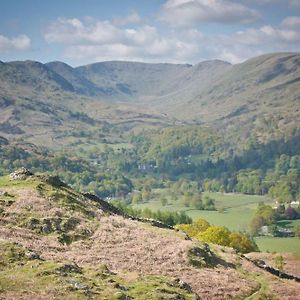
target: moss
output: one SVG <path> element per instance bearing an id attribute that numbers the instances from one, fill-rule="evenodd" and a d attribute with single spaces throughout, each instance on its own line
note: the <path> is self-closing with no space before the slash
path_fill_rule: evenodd
<path id="1" fill-rule="evenodd" d="M 15 196 L 6 192 L 2 192 L 1 194 L 0 192 L 0 205 L 3 206 L 11 206 L 15 201 Z"/>
<path id="2" fill-rule="evenodd" d="M 185 289 L 181 287 L 173 280 L 167 277 L 161 276 L 139 276 L 136 280 L 129 284 L 127 283 L 128 288 L 128 292 L 124 292 L 134 299 L 139 299 L 143 300 L 150 299 L 195 299 L 195 294 L 190 291 Z"/>
<path id="3" fill-rule="evenodd" d="M 83 196 L 81 194 L 77 193 L 66 187 L 54 187 L 44 183 L 40 183 L 36 188 L 41 196 L 57 203 L 61 207 L 65 209 L 71 213 L 78 212 L 82 214 L 86 217 L 90 219 L 94 219 L 94 213 L 92 210 L 88 209 Z"/>
<path id="4" fill-rule="evenodd" d="M 16 187 L 20 188 L 27 187 L 31 187 L 36 188 L 40 181 L 32 177 L 29 178 L 24 180 L 11 180 L 9 176 L 3 176 L 1 177 L 0 178 L 0 188 L 3 187 Z"/>
<path id="5" fill-rule="evenodd" d="M 181 287 L 170 278 L 162 276 L 133 276 L 129 273 L 123 274 L 116 274 L 112 272 L 103 264 L 93 268 L 82 268 L 75 264 L 64 264 L 51 261 L 33 260 L 26 257 L 26 249 L 19 245 L 10 243 L 0 243 L 0 248 L 1 260 L 5 262 L 0 270 L 0 293 L 5 294 L 5 292 L 14 292 L 17 298 L 21 298 L 30 291 L 32 298 L 39 298 L 39 295 L 49 295 L 49 298 L 60 298 L 85 299 L 90 297 L 98 299 L 126 299 L 127 296 L 133 299 L 195 299 L 195 295 L 192 292 Z"/>
<path id="6" fill-rule="evenodd" d="M 14 263 L 22 261 L 25 259 L 25 249 L 21 246 L 15 243 L 1 242 L 0 243 L 0 266 L 4 267 L 7 266 L 12 266 Z"/>

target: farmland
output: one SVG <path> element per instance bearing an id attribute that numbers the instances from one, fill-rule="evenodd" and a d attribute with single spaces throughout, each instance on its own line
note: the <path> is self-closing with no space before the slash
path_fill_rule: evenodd
<path id="1" fill-rule="evenodd" d="M 204 196 L 207 195 L 215 200 L 216 211 L 206 211 L 188 208 L 184 206 L 181 199 L 173 200 L 167 196 L 167 189 L 157 189 L 153 192 L 157 195 L 165 195 L 168 200 L 168 204 L 166 206 L 162 206 L 158 196 L 157 198 L 146 203 L 138 204 L 133 207 L 142 209 L 147 208 L 152 210 L 171 211 L 184 211 L 194 220 L 202 217 L 212 224 L 215 225 L 225 226 L 231 230 L 247 230 L 248 225 L 252 218 L 259 203 L 264 202 L 272 205 L 274 203 L 264 196 L 235 194 L 227 194 L 208 192 L 203 193 Z"/>
<path id="2" fill-rule="evenodd" d="M 212 225 L 224 226 L 231 230 L 238 231 L 246 231 L 258 205 L 261 201 L 274 207 L 275 203 L 265 196 L 234 194 L 228 194 L 209 192 L 202 193 L 203 195 L 207 195 L 215 200 L 216 211 L 203 211 L 183 206 L 182 199 L 173 200 L 167 196 L 168 192 L 167 189 L 157 189 L 153 192 L 157 195 L 164 195 L 168 200 L 168 204 L 164 206 L 162 204 L 158 197 L 146 203 L 134 205 L 135 208 L 143 209 L 148 208 L 152 210 L 171 211 L 184 211 L 194 220 L 201 218 L 205 219 Z M 261 251 L 276 252 L 289 252 L 300 255 L 300 239 L 291 237 L 286 238 L 272 237 L 257 237 L 255 240 L 258 246 Z M 299 220 L 295 221 L 280 221 L 277 225 L 287 228 L 299 225 Z"/>

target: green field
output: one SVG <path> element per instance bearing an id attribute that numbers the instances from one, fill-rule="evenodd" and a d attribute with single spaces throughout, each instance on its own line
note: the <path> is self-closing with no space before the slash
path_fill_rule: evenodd
<path id="1" fill-rule="evenodd" d="M 152 210 L 171 211 L 184 211 L 195 220 L 198 218 L 205 218 L 210 224 L 215 225 L 225 226 L 231 230 L 247 230 L 250 222 L 254 214 L 258 204 L 262 201 L 271 205 L 275 204 L 264 196 L 233 194 L 211 193 L 205 192 L 204 195 L 207 195 L 214 199 L 215 199 L 217 211 L 203 211 L 188 208 L 183 205 L 181 199 L 173 200 L 167 195 L 167 189 L 157 189 L 154 191 L 158 198 L 147 203 L 138 204 L 133 207 L 143 209 L 147 207 Z M 255 240 L 258 246 L 261 251 L 278 252 L 290 252 L 295 254 L 300 257 L 300 238 L 294 238 L 262 237 L 257 237 Z M 296 225 L 300 225 L 300 220 L 294 221 L 279 221 L 278 225 L 282 227 L 292 227 Z M 160 195 L 165 195 L 168 200 L 168 205 L 164 206 L 163 207 L 159 198 Z M 224 212 L 218 211 L 222 207 Z"/>
<path id="2" fill-rule="evenodd" d="M 269 237 L 256 237 L 255 240 L 258 246 L 261 251 L 278 252 L 289 252 L 293 253 L 298 257 L 300 258 L 300 238 L 289 238 Z"/>
<path id="3" fill-rule="evenodd" d="M 256 210 L 258 203 L 263 202 L 273 205 L 273 203 L 264 196 L 233 194 L 227 194 L 207 192 L 203 194 L 215 199 L 217 211 L 222 208 L 224 212 L 214 211 L 202 211 L 185 207 L 180 198 L 176 201 L 172 200 L 168 196 L 168 205 L 162 206 L 161 202 L 158 198 L 149 202 L 136 205 L 133 207 L 141 209 L 148 208 L 152 210 L 171 211 L 184 211 L 195 220 L 198 218 L 203 218 L 212 224 L 225 226 L 231 230 L 247 230 L 249 224 Z M 165 190 L 158 189 L 154 191 L 157 195 L 165 193 Z"/>

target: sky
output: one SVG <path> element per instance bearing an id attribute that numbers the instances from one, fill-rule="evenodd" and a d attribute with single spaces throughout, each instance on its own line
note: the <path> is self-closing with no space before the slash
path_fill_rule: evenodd
<path id="1" fill-rule="evenodd" d="M 138 0 L 53 0 L 49 1 L 37 0 L 0 0 L 0 60 L 7 61 L 31 59 L 45 63 L 51 61 L 63 61 L 73 66 L 77 66 L 101 61 L 120 60 L 150 62 L 186 63 L 195 64 L 205 60 L 219 59 L 234 63 L 239 63 L 257 55 L 274 52 L 300 51 L 300 0 Z"/>

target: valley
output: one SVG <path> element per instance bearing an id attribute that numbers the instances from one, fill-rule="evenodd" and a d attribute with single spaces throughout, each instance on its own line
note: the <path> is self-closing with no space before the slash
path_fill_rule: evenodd
<path id="1" fill-rule="evenodd" d="M 62 299 L 70 293 L 76 299 L 298 299 L 299 282 L 279 278 L 257 267 L 249 258 L 256 260 L 261 258 L 274 268 L 299 277 L 292 265 L 299 265 L 300 241 L 300 92 L 300 53 L 289 52 L 262 55 L 238 64 L 217 60 L 205 61 L 194 65 L 116 61 L 101 62 L 74 68 L 62 62 L 13 61 L 0 63 L 0 190 L 0 299 L 28 299 L 33 297 L 24 288 L 29 285 L 34 296 L 44 299 Z M 39 258 L 28 256 L 28 252 L 37 254 Z M 16 179 L 9 175 L 17 170 Z M 10 284 L 11 278 L 19 284 Z"/>

